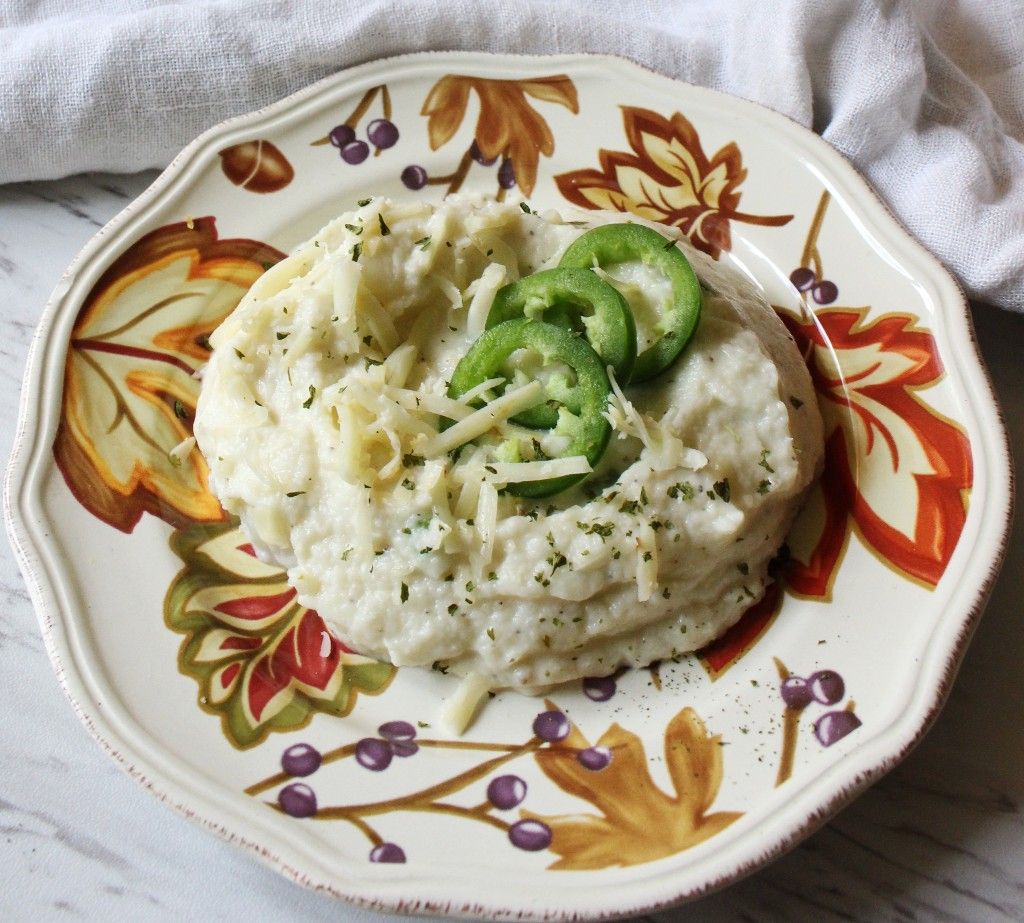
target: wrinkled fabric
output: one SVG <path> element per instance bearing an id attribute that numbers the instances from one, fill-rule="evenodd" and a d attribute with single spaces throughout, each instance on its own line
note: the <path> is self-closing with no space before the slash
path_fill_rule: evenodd
<path id="1" fill-rule="evenodd" d="M 130 171 L 166 165 L 189 140 L 222 119 L 259 108 L 341 68 L 405 51 L 458 49 L 521 53 L 596 52 L 621 55 L 668 75 L 754 100 L 811 127 L 853 162 L 908 229 L 954 271 L 970 296 L 1024 312 L 1024 11 L 1019 0 L 924 0 L 898 3 L 804 0 L 774 3 L 709 0 L 586 2 L 579 0 L 357 0 L 197 0 L 193 2 L 145 2 L 134 0 L 6 0 L 0 17 L 0 182 L 50 178 L 87 170 Z"/>

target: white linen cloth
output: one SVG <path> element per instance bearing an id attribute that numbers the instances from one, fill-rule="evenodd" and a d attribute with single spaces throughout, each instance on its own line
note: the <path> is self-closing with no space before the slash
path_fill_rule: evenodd
<path id="1" fill-rule="evenodd" d="M 50 178 L 86 170 L 131 171 L 165 165 L 191 138 L 226 117 L 258 108 L 341 68 L 383 56 L 418 50 L 464 49 L 532 53 L 595 51 L 625 56 L 667 75 L 745 96 L 811 127 L 853 162 L 907 227 L 957 275 L 970 296 L 1024 312 L 1024 2 L 1020 0 L 921 0 L 917 2 L 658 0 L 271 0 L 164 0 L 2 0 L 0 18 L 0 182 Z"/>

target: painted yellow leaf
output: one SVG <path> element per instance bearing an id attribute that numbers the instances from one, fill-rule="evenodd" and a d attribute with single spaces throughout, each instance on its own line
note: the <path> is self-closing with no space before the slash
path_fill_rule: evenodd
<path id="1" fill-rule="evenodd" d="M 449 75 L 439 80 L 430 91 L 423 105 L 422 114 L 428 117 L 428 131 L 431 147 L 434 151 L 442 146 L 454 136 L 464 118 L 469 99 L 470 79 Z"/>
<path id="2" fill-rule="evenodd" d="M 464 119 L 471 90 L 479 97 L 480 108 L 474 136 L 481 155 L 486 159 L 504 157 L 511 161 L 516 181 L 525 195 L 530 195 L 535 187 L 540 155 L 551 156 L 554 150 L 554 137 L 546 121 L 530 104 L 526 96 L 563 106 L 574 113 L 578 113 L 578 100 L 574 84 L 566 75 L 558 75 L 522 80 L 499 80 L 447 74 L 433 86 L 423 105 L 422 114 L 428 117 L 428 133 L 432 150 L 436 150 L 452 138 Z"/>
<path id="3" fill-rule="evenodd" d="M 575 726 L 561 744 L 536 751 L 535 757 L 542 771 L 563 790 L 591 803 L 599 813 L 547 816 L 524 811 L 522 816 L 543 821 L 552 831 L 550 850 L 560 856 L 551 869 L 595 869 L 638 864 L 678 853 L 710 838 L 741 816 L 737 811 L 708 813 L 721 785 L 723 766 L 719 736 L 710 736 L 694 711 L 686 707 L 669 722 L 664 735 L 665 762 L 674 791 L 666 794 L 652 779 L 643 743 L 637 736 L 614 723 L 595 744 L 610 751 L 611 759 L 606 767 L 597 771 L 585 768 L 576 756 L 591 745 Z"/>
<path id="4" fill-rule="evenodd" d="M 176 525 L 223 520 L 224 514 L 207 485 L 207 466 L 197 450 L 178 460 L 169 452 L 190 435 L 199 386 L 194 374 L 209 355 L 208 337 L 266 268 L 284 255 L 263 243 L 247 240 L 217 240 L 214 218 L 202 218 L 157 229 L 139 240 L 120 256 L 96 283 L 73 326 L 66 360 L 62 412 L 54 445 L 55 459 L 72 493 L 92 513 L 121 531 L 130 532 L 145 511 Z"/>

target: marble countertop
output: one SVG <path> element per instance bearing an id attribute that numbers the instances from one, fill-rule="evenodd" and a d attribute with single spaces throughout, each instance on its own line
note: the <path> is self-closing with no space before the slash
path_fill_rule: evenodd
<path id="1" fill-rule="evenodd" d="M 740 883 L 687 907 L 652 915 L 653 920 L 909 920 L 976 921 L 1024 919 L 1024 630 L 1019 589 L 1024 583 L 1024 508 L 1018 507 L 1006 563 L 943 714 L 920 746 L 894 771 L 793 852 Z M 33 611 L 9 547 L 0 554 L 0 678 L 4 717 L 0 725 L 0 919 L 261 920 L 304 919 L 388 920 L 393 918 L 348 907 L 297 886 L 161 805 L 115 766 L 89 737 L 61 692 L 48 660 Z M 14 437 L 21 384 L 29 344 L 42 308 L 65 267 L 91 235 L 153 180 L 154 173 L 131 176 L 88 175 L 59 181 L 0 187 L 0 449 L 8 457 Z M 1015 457 L 1024 457 L 1024 318 L 976 305 L 976 331 L 1002 403 Z"/>

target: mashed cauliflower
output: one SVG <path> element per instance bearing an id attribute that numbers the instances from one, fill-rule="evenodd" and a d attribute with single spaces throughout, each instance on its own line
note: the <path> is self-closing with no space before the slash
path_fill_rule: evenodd
<path id="1" fill-rule="evenodd" d="M 614 385 L 607 409 L 613 437 L 595 472 L 573 489 L 538 501 L 514 497 L 501 489 L 518 477 L 564 474 L 581 460 L 554 459 L 528 475 L 471 444 L 453 454 L 439 433 L 441 417 L 459 421 L 474 413 L 472 392 L 455 401 L 446 392 L 457 362 L 482 332 L 494 292 L 504 284 L 557 263 L 567 246 L 591 226 L 625 221 L 624 215 L 538 213 L 480 198 L 452 196 L 439 205 L 403 204 L 375 198 L 337 219 L 260 279 L 211 339 L 215 350 L 203 378 L 194 433 L 210 467 L 214 489 L 226 509 L 239 516 L 258 549 L 285 568 L 302 604 L 317 610 L 346 645 L 399 665 L 434 665 L 481 677 L 486 687 L 538 688 L 696 650 L 722 634 L 765 590 L 768 569 L 822 460 L 821 422 L 807 372 L 783 326 L 749 283 L 680 241 L 704 288 L 703 317 L 686 350 L 668 370 L 644 385 Z M 638 262 L 606 267 L 604 275 L 631 304 L 642 349 L 671 289 L 658 273 Z M 492 418 L 480 425 L 505 435 L 516 428 L 495 403 Z"/>

